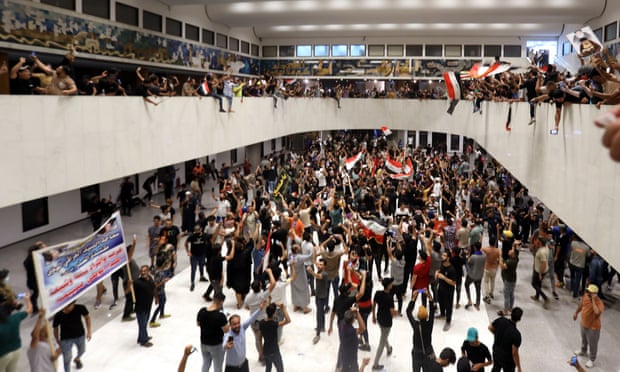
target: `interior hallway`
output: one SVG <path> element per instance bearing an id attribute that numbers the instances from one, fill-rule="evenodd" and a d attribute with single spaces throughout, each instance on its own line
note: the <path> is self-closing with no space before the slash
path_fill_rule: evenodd
<path id="1" fill-rule="evenodd" d="M 122 304 L 109 311 L 112 295 L 110 280 L 104 281 L 108 289 L 100 309 L 94 310 L 95 290 L 88 291 L 78 302 L 87 305 L 93 322 L 93 336 L 82 359 L 85 371 L 175 371 L 186 344 L 193 344 L 199 348 L 199 329 L 196 325 L 196 312 L 207 303 L 200 297 L 208 284 L 198 282 L 194 292 L 189 291 L 189 261 L 181 247 L 179 251 L 177 274 L 166 286 L 168 301 L 165 311 L 173 316 L 160 321 L 161 327 L 149 330 L 154 347 L 147 349 L 136 344 L 137 322 L 121 323 Z M 565 289 L 559 289 L 560 301 L 552 300 L 549 310 L 543 310 L 541 303 L 535 303 L 529 297 L 534 293 L 529 283 L 531 278 L 532 256 L 524 250 L 520 258 L 515 304 L 525 309 L 523 319 L 518 325 L 524 341 L 520 351 L 523 371 L 545 370 L 552 371 L 571 370 L 567 362 L 580 345 L 579 324 L 571 319 L 577 303 Z M 305 314 L 291 312 L 292 323 L 285 327 L 281 349 L 286 371 L 332 371 L 335 364 L 338 339 L 335 333 L 330 336 L 323 334 L 318 344 L 312 345 L 315 322 L 314 302 L 312 302 L 313 313 Z M 482 341 L 491 349 L 493 338 L 487 329 L 488 323 L 497 317 L 496 313 L 503 301 L 501 277 L 497 274 L 495 300 L 489 306 L 482 302 L 481 311 L 460 309 L 454 311 L 452 326 L 448 332 L 442 332 L 443 320 L 438 320 L 434 329 L 433 344 L 436 352 L 449 345 L 459 354 L 468 327 L 477 327 Z M 90 221 L 85 220 L 25 241 L 0 249 L 0 266 L 10 269 L 10 283 L 16 293 L 25 291 L 25 272 L 21 266 L 28 247 L 39 239 L 50 244 L 81 238 L 91 232 Z M 616 286 L 606 303 L 597 361 L 592 371 L 620 371 L 620 326 L 620 314 L 615 303 L 620 296 L 620 289 Z M 389 339 L 395 350 L 390 357 L 383 355 L 381 362 L 389 372 L 411 371 L 411 344 L 412 332 L 406 317 L 396 318 Z M 152 218 L 159 211 L 149 208 L 139 207 L 134 209 L 132 217 L 123 217 L 124 231 L 128 240 L 137 233 L 138 243 L 135 258 L 138 264 L 149 263 L 145 246 L 145 235 Z M 29 371 L 25 353 L 36 318 L 30 317 L 22 323 L 22 356 L 19 371 Z M 246 345 L 251 372 L 265 369 L 257 361 L 252 332 L 248 330 Z M 371 352 L 359 352 L 360 357 L 374 357 L 379 337 L 378 325 L 369 324 Z M 199 350 L 190 356 L 186 371 L 199 371 L 202 360 Z M 225 311 L 231 314 L 237 313 L 232 290 L 225 289 L 226 296 Z M 249 316 L 247 310 L 240 310 L 242 321 Z M 163 196 L 157 195 L 153 201 L 161 202 Z M 375 289 L 381 288 L 375 277 Z M 445 371 L 456 371 L 454 365 Z M 464 291 L 460 304 L 465 303 Z M 545 280 L 546 292 L 551 293 Z"/>

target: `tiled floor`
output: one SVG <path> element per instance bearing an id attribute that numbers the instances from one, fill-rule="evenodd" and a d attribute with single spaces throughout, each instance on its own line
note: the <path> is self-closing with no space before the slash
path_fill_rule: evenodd
<path id="1" fill-rule="evenodd" d="M 199 329 L 196 325 L 196 313 L 205 304 L 200 295 L 208 283 L 199 283 L 194 293 L 189 291 L 188 259 L 180 254 L 177 274 L 167 285 L 168 303 L 165 310 L 173 316 L 161 321 L 161 327 L 149 331 L 153 338 L 154 347 L 147 349 L 136 345 L 137 327 L 136 322 L 124 323 L 120 321 L 122 305 L 110 311 L 111 290 L 104 296 L 104 307 L 94 310 L 94 290 L 86 294 L 78 301 L 88 306 L 93 322 L 94 334 L 83 357 L 84 371 L 175 371 L 186 344 L 199 345 Z M 516 303 L 524 309 L 524 316 L 519 325 L 523 338 L 523 344 L 520 351 L 523 371 L 563 371 L 572 369 L 565 363 L 580 345 L 579 324 L 571 319 L 577 304 L 566 290 L 558 290 L 561 300 L 553 301 L 548 311 L 528 298 L 533 292 L 529 283 L 532 267 L 532 259 L 528 252 L 523 252 L 519 268 L 519 281 L 516 292 Z M 312 345 L 315 311 L 309 314 L 291 313 L 292 322 L 284 331 L 284 343 L 281 347 L 286 371 L 330 371 L 334 369 L 338 344 L 337 335 L 322 335 L 318 345 Z M 478 327 L 481 341 L 491 348 L 493 337 L 486 328 L 500 306 L 502 284 L 498 274 L 496 285 L 496 298 L 491 305 L 482 304 L 481 311 L 459 309 L 454 312 L 453 327 L 447 332 L 442 331 L 443 321 L 438 321 L 433 336 L 435 351 L 447 346 L 454 348 L 458 355 L 468 327 Z M 38 239 L 51 244 L 78 238 L 90 233 L 90 223 L 86 220 L 41 236 L 0 249 L 0 266 L 11 269 L 10 283 L 17 292 L 25 290 L 25 274 L 21 264 L 28 246 Z M 620 371 L 620 315 L 616 303 L 620 293 L 615 289 L 606 305 L 599 347 L 599 356 L 593 371 Z M 396 318 L 389 338 L 395 353 L 381 358 L 387 372 L 411 371 L 411 340 L 412 332 L 406 317 Z M 130 237 L 135 233 L 139 238 L 136 260 L 139 264 L 148 263 L 144 241 L 146 229 L 156 211 L 152 209 L 140 208 L 134 210 L 133 216 L 123 220 L 126 236 Z M 247 338 L 247 348 L 251 371 L 262 371 L 253 345 L 253 336 L 250 331 Z M 360 352 L 360 356 L 373 358 L 379 337 L 378 326 L 369 324 L 372 352 Z M 22 343 L 28 345 L 35 318 L 30 318 L 22 323 Z M 202 360 L 198 351 L 190 356 L 186 371 L 199 371 Z M 225 312 L 235 313 L 234 295 L 226 288 Z M 24 349 L 19 371 L 29 371 Z M 242 319 L 249 315 L 246 310 L 240 310 Z M 110 282 L 106 279 L 106 286 L 110 289 Z M 452 365 L 447 371 L 456 371 Z"/>

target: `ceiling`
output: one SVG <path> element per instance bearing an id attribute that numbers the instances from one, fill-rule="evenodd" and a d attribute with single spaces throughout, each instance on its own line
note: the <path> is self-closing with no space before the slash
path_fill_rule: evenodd
<path id="1" fill-rule="evenodd" d="M 264 38 L 297 38 L 382 36 L 387 37 L 415 36 L 474 37 L 502 36 L 557 37 L 562 33 L 564 24 L 582 24 L 602 14 L 607 0 L 159 0 L 172 7 L 186 5 L 204 5 L 210 20 L 231 27 L 252 27 L 257 36 Z"/>

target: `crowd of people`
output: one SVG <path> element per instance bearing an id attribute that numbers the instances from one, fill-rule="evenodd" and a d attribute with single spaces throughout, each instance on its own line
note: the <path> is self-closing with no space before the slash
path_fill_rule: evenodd
<path id="1" fill-rule="evenodd" d="M 324 333 L 337 333 L 341 344 L 333 359 L 340 371 L 383 370 L 382 359 L 398 346 L 389 340 L 393 319 L 406 313 L 412 328 L 412 370 L 437 371 L 458 360 L 458 371 L 479 370 L 492 365 L 493 371 L 521 370 L 518 351 L 522 339 L 517 325 L 524 313 L 514 300 L 519 253 L 529 250 L 533 254 L 532 301 L 542 301 L 545 309 L 550 303 L 541 283 L 548 278 L 555 297 L 562 286 L 574 297 L 582 296 L 573 318 L 581 314 L 582 342 L 577 354 L 586 356 L 588 368 L 596 361 L 604 294 L 612 285 L 615 271 L 565 224 L 532 197 L 512 175 L 481 150 L 467 148 L 466 153 L 450 155 L 436 148 L 399 148 L 387 138 L 365 133 L 345 132 L 312 142 L 303 153 L 282 152 L 279 156 L 265 159 L 254 170 L 249 166 L 212 173 L 219 185 L 212 191 L 216 206 L 210 210 L 202 206 L 208 167 L 198 163 L 188 185 L 178 192 L 180 222 L 170 197 L 163 206 L 148 203 L 159 211 L 146 232 L 150 261 L 139 265 L 133 257 L 137 241 L 127 246 L 132 276 L 124 269 L 112 276 L 116 307 L 120 280 L 125 297 L 124 321 L 138 321 L 138 344 L 147 348 L 153 345 L 147 329 L 159 326 L 158 318 L 166 318 L 166 283 L 173 275 L 183 248 L 191 263 L 188 290 L 194 293 L 196 277 L 210 286 L 201 296 L 209 305 L 197 313 L 204 370 L 248 371 L 244 332 L 251 327 L 257 352 L 266 370 L 284 371 L 279 345 L 284 327 L 292 320 L 287 312 L 312 313 L 311 301 L 314 296 L 316 324 L 312 343 L 319 343 Z M 74 302 L 54 317 L 54 337 L 61 347 L 55 351 L 46 346 L 47 334 L 37 321 L 28 355 L 33 371 L 41 371 L 62 353 L 66 372 L 73 362 L 80 369 L 85 340 L 91 337 L 88 309 Z M 496 336 L 491 350 L 478 340 L 478 330 L 471 327 L 458 355 L 450 346 L 439 350 L 432 341 L 435 322 L 443 320 L 443 330 L 448 333 L 454 321 L 454 309 L 480 310 L 481 301 L 496 302 L 495 282 L 499 270 L 503 285 L 503 307 L 488 329 Z M 0 334 L 15 340 L 0 354 L 0 371 L 13 371 L 19 352 L 19 321 L 33 308 L 27 295 L 25 313 L 3 279 Z M 237 310 L 250 309 L 249 317 L 235 314 L 227 318 L 222 311 L 226 293 L 234 293 Z M 375 344 L 374 358 L 358 362 L 358 350 L 369 352 Z M 370 341 L 367 329 L 377 323 L 380 339 Z M 467 302 L 459 298 L 464 283 Z M 72 357 L 72 345 L 77 345 L 78 357 Z M 36 282 L 28 284 L 36 297 Z M 469 292 L 474 283 L 475 301 Z M 568 265 L 570 280 L 564 280 Z M 32 271 L 27 259 L 23 266 Z M 46 310 L 38 309 L 41 319 Z"/>

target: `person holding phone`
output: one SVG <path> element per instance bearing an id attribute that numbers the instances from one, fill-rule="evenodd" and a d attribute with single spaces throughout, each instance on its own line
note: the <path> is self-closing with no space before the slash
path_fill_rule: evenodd
<path id="1" fill-rule="evenodd" d="M 597 355 L 599 336 L 600 338 L 601 322 L 600 317 L 604 310 L 604 304 L 598 295 L 599 289 L 595 284 L 591 284 L 586 288 L 586 292 L 582 297 L 581 302 L 573 315 L 575 322 L 580 312 L 581 314 L 581 348 L 574 353 L 578 356 L 588 356 L 587 352 L 589 346 L 589 359 L 585 365 L 588 368 L 593 367 Z"/>
<path id="2" fill-rule="evenodd" d="M 245 333 L 248 327 L 254 323 L 256 319 L 266 306 L 267 304 L 267 300 L 261 302 L 259 309 L 255 310 L 248 319 L 241 323 L 241 319 L 239 315 L 235 314 L 229 317 L 229 322 L 230 330 L 224 334 L 224 340 L 223 347 L 226 352 L 225 363 L 225 372 L 249 372 L 249 368 L 248 361 L 246 357 L 246 350 Z"/>

